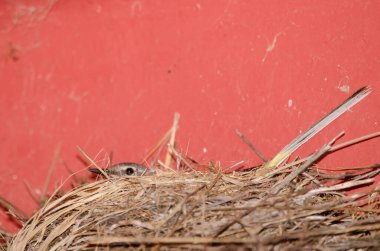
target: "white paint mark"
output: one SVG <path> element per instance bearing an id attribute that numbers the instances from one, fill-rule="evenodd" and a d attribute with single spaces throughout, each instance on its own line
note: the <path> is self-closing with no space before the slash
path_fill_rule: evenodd
<path id="1" fill-rule="evenodd" d="M 200 9 L 201 11 L 202 7 L 200 3 L 196 3 L 196 6 L 199 11 Z"/>
<path id="2" fill-rule="evenodd" d="M 293 101 L 294 100 L 290 99 L 288 101 L 288 107 L 291 108 L 293 103 Z"/>
<path id="3" fill-rule="evenodd" d="M 203 153 L 207 153 L 207 148 L 205 147 L 203 147 Z"/>
<path id="4" fill-rule="evenodd" d="M 327 81 L 329 79 L 326 77 L 325 76 L 324 81 Z"/>
<path id="5" fill-rule="evenodd" d="M 37 188 L 36 190 L 35 188 L 35 192 L 38 196 L 39 195 L 41 194 L 41 190 Z"/>
<path id="6" fill-rule="evenodd" d="M 348 94 L 350 90 L 349 82 L 350 82 L 349 72 L 344 68 L 339 65 L 338 66 L 338 70 L 341 75 L 342 75 L 342 79 L 339 81 L 338 88 L 341 91 Z"/>
<path id="7" fill-rule="evenodd" d="M 340 91 L 348 94 L 350 90 L 350 86 L 348 85 L 339 85 L 338 88 Z"/>
<path id="8" fill-rule="evenodd" d="M 271 43 L 270 44 L 267 38 L 264 39 L 266 39 L 268 43 L 265 54 L 262 60 L 262 63 L 264 63 L 269 53 L 272 52 L 275 47 L 277 42 L 277 38 L 281 35 L 285 35 L 285 33 L 284 32 L 280 32 L 276 34 L 273 39 Z"/>

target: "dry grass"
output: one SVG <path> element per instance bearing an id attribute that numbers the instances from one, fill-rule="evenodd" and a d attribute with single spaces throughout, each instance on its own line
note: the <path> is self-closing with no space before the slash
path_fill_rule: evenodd
<path id="1" fill-rule="evenodd" d="M 219 166 L 211 162 L 207 166 L 203 166 L 177 150 L 174 143 L 178 120 L 178 115 L 171 128 L 144 160 L 150 158 L 156 171 L 154 175 L 137 177 L 117 178 L 109 178 L 82 185 L 66 193 L 60 194 L 59 187 L 33 216 L 23 223 L 23 228 L 13 237 L 1 232 L 6 246 L 0 247 L 11 251 L 30 250 L 44 251 L 49 250 L 380 250 L 380 217 L 379 194 L 380 186 L 373 186 L 375 178 L 380 172 L 380 164 L 344 171 L 338 174 L 325 174 L 314 165 L 324 155 L 356 143 L 380 136 L 380 132 L 349 141 L 336 146 L 331 146 L 338 137 L 309 157 L 273 168 L 264 164 L 260 167 L 225 174 Z M 159 160 L 165 142 L 169 142 L 164 161 Z M 22 222 L 16 208 L 3 203 Z M 239 136 L 256 152 L 258 152 L 239 131 Z M 84 151 L 79 149 L 90 162 L 96 164 Z M 237 169 L 242 161 L 225 170 Z M 345 192 L 362 186 L 360 192 Z"/>
<path id="2" fill-rule="evenodd" d="M 255 175 L 255 170 L 243 171 L 225 174 L 219 171 L 178 173 L 157 171 L 156 175 L 118 179 L 105 179 L 79 187 L 57 199 L 48 202 L 25 224 L 23 228 L 9 243 L 9 250 L 146 250 L 196 250 L 200 249 L 215 250 L 251 249 L 256 250 L 376 250 L 380 245 L 380 220 L 379 195 L 376 189 L 366 193 L 346 195 L 340 192 L 354 187 L 369 185 L 374 181 L 374 176 L 379 173 L 379 165 L 375 165 L 359 171 L 338 175 L 319 174 L 314 168 L 298 176 L 277 194 L 269 193 L 271 189 L 296 167 L 287 165 L 261 177 Z"/>

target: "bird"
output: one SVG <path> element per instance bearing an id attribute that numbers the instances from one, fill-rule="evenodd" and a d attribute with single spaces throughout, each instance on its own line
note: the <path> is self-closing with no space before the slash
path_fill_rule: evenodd
<path id="1" fill-rule="evenodd" d="M 151 171 L 147 172 L 148 169 L 144 166 L 143 165 L 132 162 L 123 162 L 111 166 L 111 167 L 107 168 L 103 170 L 105 173 L 111 177 L 120 177 L 137 176 L 141 176 L 151 172 Z M 102 174 L 102 172 L 97 168 L 89 168 L 88 170 L 93 173 L 98 174 Z"/>

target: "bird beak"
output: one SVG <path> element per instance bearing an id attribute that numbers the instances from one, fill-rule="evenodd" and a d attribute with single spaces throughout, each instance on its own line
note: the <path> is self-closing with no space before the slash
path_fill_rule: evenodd
<path id="1" fill-rule="evenodd" d="M 96 174 L 102 174 L 100 170 L 97 168 L 89 168 L 88 171 L 89 171 Z"/>

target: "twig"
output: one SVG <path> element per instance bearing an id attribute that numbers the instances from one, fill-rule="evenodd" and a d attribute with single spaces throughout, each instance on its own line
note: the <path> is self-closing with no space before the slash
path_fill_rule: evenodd
<path id="1" fill-rule="evenodd" d="M 76 174 L 75 175 L 73 170 L 71 170 L 71 169 L 63 159 L 63 164 L 65 168 L 69 173 L 71 176 L 72 174 L 73 182 L 72 181 L 71 186 L 75 187 L 81 184 L 87 183 L 85 182 L 87 181 L 83 178 L 78 178 Z"/>
<path id="2" fill-rule="evenodd" d="M 240 161 L 224 169 L 223 172 L 226 173 L 232 169 L 244 163 L 246 161 L 242 160 L 244 161 Z"/>
<path id="3" fill-rule="evenodd" d="M 162 143 L 158 148 L 157 150 L 156 148 L 156 153 L 154 157 L 152 159 L 150 163 L 151 164 L 147 164 L 151 167 L 149 168 L 155 168 L 158 162 L 161 155 L 162 151 L 164 148 L 165 144 L 168 139 L 169 135 L 168 135 L 166 140 L 163 142 Z"/>
<path id="4" fill-rule="evenodd" d="M 290 182 L 301 173 L 307 169 L 309 167 L 315 162 L 321 158 L 321 157 L 327 153 L 330 148 L 328 145 L 323 147 L 303 164 L 303 165 L 295 170 L 291 173 L 284 179 L 278 182 L 269 192 L 269 193 L 274 194 L 276 194 L 282 189 Z"/>
<path id="5" fill-rule="evenodd" d="M 330 152 L 333 152 L 344 148 L 361 142 L 366 141 L 373 138 L 380 137 L 380 131 L 378 132 L 377 132 L 370 134 L 357 138 L 350 140 L 346 142 L 344 142 L 335 146 L 330 149 Z"/>
<path id="6" fill-rule="evenodd" d="M 98 166 L 96 162 L 90 157 L 89 156 L 80 146 L 77 146 L 78 149 L 90 162 L 92 164 L 108 179 L 109 179 L 109 177 L 105 171 L 104 173 L 104 170 Z"/>
<path id="7" fill-rule="evenodd" d="M 380 173 L 380 169 L 378 169 L 376 170 L 362 174 L 354 178 L 353 180 L 360 180 L 368 178 L 371 178 L 376 176 Z"/>
<path id="8" fill-rule="evenodd" d="M 362 167 L 358 167 L 338 168 L 334 169 L 318 167 L 317 170 L 321 170 L 334 171 L 348 171 L 353 170 L 355 171 L 360 170 L 375 169 L 380 168 L 380 163 L 376 163 L 368 166 Z"/>
<path id="9" fill-rule="evenodd" d="M 310 156 L 300 159 L 288 164 L 286 164 L 277 169 L 273 170 L 269 167 L 260 167 L 256 172 L 260 179 L 264 178 L 268 178 L 280 172 L 281 171 L 299 164 L 301 164 L 308 160 L 313 156 L 311 154 Z M 351 145 L 359 143 L 373 138 L 378 137 L 380 132 L 376 132 L 378 133 L 375 133 L 364 136 L 345 142 L 342 143 L 335 146 L 332 146 L 329 152 L 334 152 Z M 356 167 L 350 168 L 334 169 L 334 171 L 355 170 L 359 170 L 375 168 L 379 167 L 380 164 L 376 164 L 365 167 Z M 333 171 L 330 169 L 326 169 L 318 167 L 318 169 L 322 170 L 326 170 Z"/>
<path id="10" fill-rule="evenodd" d="M 190 164 L 191 163 L 186 162 L 188 161 L 184 159 L 178 152 L 175 148 L 170 145 L 169 144 L 169 149 L 171 149 L 172 153 L 182 161 L 186 166 L 187 167 L 191 170 L 197 173 L 199 173 L 198 171 L 193 168 Z M 166 163 L 165 166 L 167 166 Z"/>
<path id="11" fill-rule="evenodd" d="M 173 124 L 172 126 L 170 138 L 168 146 L 169 146 L 166 154 L 165 161 L 165 165 L 170 167 L 171 166 L 171 162 L 172 154 L 174 148 L 175 138 L 176 132 L 178 128 L 178 122 L 180 117 L 179 113 L 175 113 L 174 116 Z"/>
<path id="12" fill-rule="evenodd" d="M 298 201 L 302 201 L 306 199 L 308 197 L 323 193 L 334 191 L 344 190 L 355 187 L 369 184 L 374 182 L 374 178 L 370 178 L 370 179 L 361 180 L 357 181 L 352 181 L 344 182 L 344 183 L 328 187 L 324 187 L 312 190 L 305 194 L 295 199 Z"/>
<path id="13" fill-rule="evenodd" d="M 2 239 L 6 241 L 7 240 L 11 238 L 12 238 L 13 235 L 12 234 L 7 232 L 7 231 L 0 227 L 0 251 L 1 249 L 1 241 Z"/>
<path id="14" fill-rule="evenodd" d="M 167 167 L 164 163 L 161 162 L 163 161 L 158 160 L 157 162 L 158 164 L 166 169 L 167 169 L 173 173 L 176 174 L 177 172 L 173 169 L 171 167 Z"/>
<path id="15" fill-rule="evenodd" d="M 46 178 L 44 186 L 42 192 L 42 196 L 45 196 L 47 191 L 48 186 L 50 182 L 51 176 L 56 166 L 59 156 L 61 149 L 62 143 L 59 143 L 56 148 L 54 152 L 53 159 L 48 170 L 47 178 Z"/>
<path id="16" fill-rule="evenodd" d="M 263 162 L 267 162 L 268 161 L 259 151 L 241 132 L 236 129 L 235 132 L 247 145 L 251 148 L 254 152 Z"/>
<path id="17" fill-rule="evenodd" d="M 316 184 L 321 187 L 322 186 L 324 185 L 319 181 L 317 180 L 319 179 L 315 179 L 317 178 L 313 176 L 305 172 L 304 171 L 303 175 L 310 179 L 312 181 Z"/>
<path id="18" fill-rule="evenodd" d="M 33 190 L 27 181 L 24 181 L 24 184 L 26 188 L 32 197 L 39 206 L 42 206 L 43 202 L 42 204 L 41 200 Z"/>
<path id="19" fill-rule="evenodd" d="M 148 153 L 143 159 L 141 162 L 143 164 L 147 162 L 147 161 L 151 156 L 151 155 L 164 145 L 165 143 L 169 138 L 171 134 L 172 130 L 172 128 L 171 127 L 159 141 Z"/>
<path id="20" fill-rule="evenodd" d="M 4 198 L 0 196 L 0 205 L 2 206 L 8 210 L 12 212 L 23 222 L 24 222 L 28 219 L 28 215 L 23 211 Z"/>
<path id="21" fill-rule="evenodd" d="M 344 132 L 342 132 L 338 135 L 326 145 L 321 148 L 318 152 L 313 155 L 300 167 L 295 170 L 290 174 L 283 180 L 277 183 L 269 192 L 269 193 L 274 194 L 276 194 L 282 189 L 290 182 L 301 173 L 303 172 L 315 162 L 321 158 L 323 156 L 331 149 L 331 145 L 335 143 L 335 141 L 344 135 Z"/>

